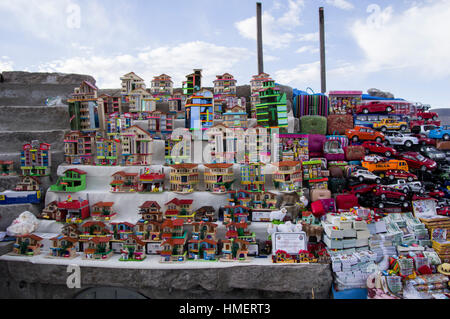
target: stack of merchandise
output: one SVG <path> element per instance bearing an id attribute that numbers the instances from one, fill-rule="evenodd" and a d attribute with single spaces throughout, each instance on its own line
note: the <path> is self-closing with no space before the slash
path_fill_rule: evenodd
<path id="1" fill-rule="evenodd" d="M 450 299 L 444 294 L 449 294 L 450 292 L 448 284 L 449 278 L 443 274 L 438 273 L 434 274 L 422 275 L 416 277 L 416 278 L 407 280 L 405 284 L 404 292 L 403 294 L 405 298 L 412 299 L 428 299 L 432 298 L 437 299 Z"/>
<path id="2" fill-rule="evenodd" d="M 400 230 L 402 232 L 401 241 L 396 243 L 398 245 L 405 245 L 418 244 L 422 246 L 431 246 L 431 241 L 429 240 L 429 236 L 428 231 L 423 223 L 419 222 L 421 221 L 415 217 L 414 217 L 412 213 L 393 213 L 388 215 L 385 219 L 388 229 L 397 234 Z M 400 239 L 400 236 L 397 237 Z"/>
<path id="3" fill-rule="evenodd" d="M 432 248 L 435 250 L 442 262 L 450 262 L 450 241 L 434 241 L 433 239 L 432 244 Z"/>
<path id="4" fill-rule="evenodd" d="M 426 227 L 430 233 L 431 234 L 434 230 L 439 229 L 446 230 L 446 234 L 447 234 L 446 238 L 450 240 L 450 217 L 436 215 L 431 218 L 420 218 L 421 221 Z"/>

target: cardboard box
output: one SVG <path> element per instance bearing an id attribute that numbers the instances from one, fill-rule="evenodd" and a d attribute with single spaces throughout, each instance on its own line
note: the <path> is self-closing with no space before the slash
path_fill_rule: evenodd
<path id="1" fill-rule="evenodd" d="M 326 244 L 328 248 L 333 249 L 342 249 L 344 248 L 343 244 L 343 240 L 339 239 L 331 239 L 326 235 L 324 235 L 323 238 L 324 243 Z"/>

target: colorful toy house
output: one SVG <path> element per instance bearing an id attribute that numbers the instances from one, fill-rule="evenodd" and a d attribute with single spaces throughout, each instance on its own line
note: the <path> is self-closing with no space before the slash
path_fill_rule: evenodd
<path id="1" fill-rule="evenodd" d="M 187 238 L 187 235 L 183 228 L 184 221 L 180 219 L 168 219 L 170 220 L 165 220 L 161 226 L 162 231 L 161 238 L 163 239 L 163 243 L 161 245 L 161 262 L 180 261 L 185 261 L 186 255 L 185 246 Z"/>
<path id="2" fill-rule="evenodd" d="M 257 75 L 254 75 L 250 81 L 251 93 L 251 116 L 252 118 L 256 118 L 256 105 L 260 103 L 259 96 L 258 92 L 262 89 L 263 89 L 263 81 L 269 80 L 271 79 L 268 73 L 261 73 Z"/>
<path id="3" fill-rule="evenodd" d="M 75 239 L 78 241 L 79 237 L 79 236 L 81 233 L 79 229 L 78 228 L 77 224 L 73 224 L 64 224 L 61 231 L 62 235 Z M 79 251 L 81 251 L 80 249 Z"/>
<path id="4" fill-rule="evenodd" d="M 181 193 L 190 193 L 195 191 L 196 186 L 199 182 L 198 164 L 183 163 L 185 164 L 176 164 L 170 165 L 171 169 L 170 174 L 170 190 L 174 192 Z"/>
<path id="5" fill-rule="evenodd" d="M 98 110 L 100 119 L 100 127 L 104 133 L 106 121 L 110 115 L 115 113 L 120 115 L 122 112 L 122 107 L 120 91 L 116 91 L 111 92 L 102 94 L 98 97 L 97 105 L 98 103 Z"/>
<path id="6" fill-rule="evenodd" d="M 265 163 L 270 162 L 271 158 L 271 147 L 270 143 L 271 137 L 268 129 L 259 125 L 255 127 L 249 128 L 245 131 L 244 136 L 245 154 L 243 158 L 238 159 L 240 164 L 247 163 L 256 163 L 261 162 Z"/>
<path id="7" fill-rule="evenodd" d="M 94 145 L 95 138 L 93 134 L 88 134 L 90 133 L 83 134 L 79 131 L 73 131 L 64 135 L 64 156 L 66 164 L 72 164 L 89 165 L 93 164 L 93 156 L 92 152 Z"/>
<path id="8" fill-rule="evenodd" d="M 3 176 L 11 176 L 16 174 L 14 171 L 14 165 L 13 161 L 5 161 L 1 160 L 0 163 L 0 175 Z"/>
<path id="9" fill-rule="evenodd" d="M 278 154 L 280 161 L 300 161 L 300 162 L 309 160 L 308 137 L 307 135 L 299 134 L 277 134 L 275 138 L 278 138 L 279 145 Z"/>
<path id="10" fill-rule="evenodd" d="M 151 112 L 156 110 L 156 99 L 152 97 L 152 96 L 146 89 L 140 88 L 136 88 L 138 89 L 133 90 L 128 94 L 129 100 L 129 112 L 138 117 L 140 115 L 135 113 L 147 112 Z"/>
<path id="11" fill-rule="evenodd" d="M 117 165 L 120 163 L 121 147 L 121 143 L 119 139 L 114 138 L 110 139 L 100 137 L 96 137 L 96 164 L 106 166 Z"/>
<path id="12" fill-rule="evenodd" d="M 255 191 L 265 191 L 265 176 L 263 172 L 264 164 L 260 162 L 258 163 L 254 163 L 242 164 L 240 168 L 241 182 L 245 189 L 245 190 L 254 192 Z"/>
<path id="13" fill-rule="evenodd" d="M 138 187 L 138 173 L 131 173 L 123 171 L 115 172 L 112 176 L 113 180 L 110 184 L 111 188 L 111 192 L 133 192 L 137 191 Z"/>
<path id="14" fill-rule="evenodd" d="M 226 239 L 239 239 L 244 240 L 250 243 L 255 243 L 256 241 L 255 233 L 249 231 L 248 228 L 248 224 L 245 222 L 231 222 L 226 225 L 227 231 L 225 235 Z"/>
<path id="15" fill-rule="evenodd" d="M 224 194 L 231 189 L 232 185 L 234 181 L 234 177 L 233 164 L 216 163 L 218 164 L 204 164 L 205 168 L 204 177 L 204 181 L 206 186 L 206 190 L 215 193 L 220 194 Z"/>
<path id="16" fill-rule="evenodd" d="M 163 220 L 163 213 L 161 212 L 161 208 L 159 204 L 155 201 L 145 201 L 139 208 L 139 214 L 141 215 L 141 219 L 145 221 L 151 221 L 162 222 Z"/>
<path id="17" fill-rule="evenodd" d="M 248 248 L 249 244 L 247 241 L 239 239 L 227 239 L 222 241 L 222 256 L 219 261 L 240 261 L 244 262 L 249 260 L 248 256 Z"/>
<path id="18" fill-rule="evenodd" d="M 222 115 L 223 120 L 223 124 L 231 128 L 242 128 L 246 129 L 248 126 L 247 117 L 247 113 L 245 109 L 245 107 L 237 106 L 232 107 L 234 108 L 229 109 L 225 112 Z"/>
<path id="19" fill-rule="evenodd" d="M 297 191 L 302 188 L 302 177 L 303 173 L 301 163 L 296 161 L 284 161 L 272 164 L 278 168 L 273 174 L 273 180 L 275 188 L 281 191 L 288 192 Z"/>
<path id="20" fill-rule="evenodd" d="M 223 75 L 218 75 L 216 76 L 216 80 L 213 81 L 214 85 L 214 95 L 224 96 L 235 96 L 236 94 L 236 84 L 237 82 L 232 75 L 228 73 L 224 73 Z"/>
<path id="21" fill-rule="evenodd" d="M 320 179 L 322 175 L 321 170 L 322 172 L 322 161 L 320 160 L 312 160 L 308 161 L 304 161 L 302 162 L 303 176 L 303 180 L 307 180 L 305 181 L 316 179 Z"/>
<path id="22" fill-rule="evenodd" d="M 188 259 L 195 260 L 200 260 L 217 261 L 216 255 L 217 247 L 217 241 L 209 239 L 192 239 L 188 241 Z"/>
<path id="23" fill-rule="evenodd" d="M 91 259 L 100 260 L 107 260 L 114 254 L 113 250 L 109 247 L 110 241 L 110 237 L 92 237 L 85 243 L 85 247 L 83 253 L 83 259 L 88 260 L 93 260 Z"/>
<path id="24" fill-rule="evenodd" d="M 128 222 L 117 222 L 113 223 L 110 223 L 111 231 L 109 232 L 113 234 L 112 235 L 111 241 L 118 241 L 120 242 L 125 240 L 130 236 L 134 234 L 134 229 L 136 225 L 133 224 Z"/>
<path id="25" fill-rule="evenodd" d="M 177 136 L 172 133 L 171 137 L 165 140 L 165 161 L 168 165 L 184 163 L 191 163 L 192 137 L 188 129 L 183 129 L 185 134 Z"/>
<path id="26" fill-rule="evenodd" d="M 146 259 L 146 253 L 145 251 L 146 243 L 136 236 L 132 235 L 123 241 L 121 251 L 121 256 L 118 261 L 142 261 Z"/>
<path id="27" fill-rule="evenodd" d="M 91 215 L 94 219 L 95 220 L 104 221 L 108 221 L 112 219 L 113 217 L 117 215 L 117 214 L 113 209 L 114 202 L 98 202 L 93 205 L 91 211 Z"/>
<path id="28" fill-rule="evenodd" d="M 152 172 L 148 169 L 146 169 L 144 173 L 139 175 L 139 177 L 138 192 L 143 193 L 159 193 L 164 192 L 164 183 L 165 175 L 164 173 L 160 173 Z"/>
<path id="29" fill-rule="evenodd" d="M 122 140 L 122 155 L 124 159 L 124 165 L 150 165 L 152 161 L 152 144 L 153 140 L 151 136 L 148 132 L 137 126 L 134 125 L 126 129 L 125 128 L 121 134 Z"/>
<path id="30" fill-rule="evenodd" d="M 201 83 L 202 73 L 201 75 L 202 70 L 200 69 L 193 69 L 194 72 L 186 76 L 186 81 L 183 81 L 182 84 L 183 94 L 189 96 L 194 94 L 199 91 L 200 91 L 201 87 Z"/>
<path id="31" fill-rule="evenodd" d="M 167 136 L 172 133 L 173 129 L 174 114 L 162 112 L 158 110 L 156 110 L 149 113 L 148 119 L 149 131 L 152 135 L 159 133 L 163 136 Z"/>
<path id="32" fill-rule="evenodd" d="M 83 223 L 80 227 L 81 232 L 79 236 L 79 240 L 81 241 L 85 241 L 93 237 L 109 237 L 111 234 L 111 232 L 105 223 L 101 221 L 88 221 Z"/>
<path id="33" fill-rule="evenodd" d="M 28 256 L 32 256 L 39 255 L 40 253 L 40 249 L 42 245 L 40 242 L 44 239 L 34 234 L 24 234 L 26 235 L 21 235 L 15 236 L 16 240 L 13 246 L 13 254 L 20 255 Z"/>
<path id="34" fill-rule="evenodd" d="M 169 107 L 169 112 L 174 115 L 174 118 L 179 119 L 183 119 L 185 115 L 185 102 L 183 99 L 183 95 L 175 95 L 174 93 L 173 97 L 172 97 L 168 99 Z"/>
<path id="35" fill-rule="evenodd" d="M 84 201 L 77 200 L 73 200 L 70 196 L 67 200 L 62 202 L 58 202 L 58 211 L 56 217 L 56 221 L 60 222 L 71 223 L 75 223 L 79 224 L 83 222 L 83 220 L 90 217 L 90 213 L 89 204 L 88 200 L 82 200 Z"/>
<path id="36" fill-rule="evenodd" d="M 68 100 L 67 99 L 70 119 L 70 126 L 72 131 L 91 132 L 98 130 L 100 126 L 98 111 L 98 88 L 93 84 L 87 81 L 83 81 L 80 85 L 80 87 L 74 89 L 74 92 Z"/>
<path id="37" fill-rule="evenodd" d="M 20 163 L 20 168 L 23 176 L 46 176 L 50 175 L 51 165 L 51 145 L 46 143 L 40 143 L 36 139 L 31 142 L 24 145 L 21 152 Z"/>
<path id="38" fill-rule="evenodd" d="M 249 223 L 249 216 L 251 209 L 248 207 L 240 205 L 228 205 L 223 207 L 224 211 L 224 217 L 223 224 L 226 225 L 233 222 L 238 223 L 244 222 L 245 223 Z"/>
<path id="39" fill-rule="evenodd" d="M 67 258 L 71 259 L 77 256 L 77 246 L 78 240 L 74 238 L 62 235 L 58 235 L 58 236 L 51 238 L 52 244 L 50 248 L 50 252 L 47 257 L 58 258 Z"/>
<path id="40" fill-rule="evenodd" d="M 216 240 L 216 236 L 217 230 L 218 225 L 214 223 L 210 222 L 200 221 L 202 222 L 198 222 L 192 223 L 193 228 L 192 231 L 192 239 L 202 240 L 205 239 Z"/>
<path id="41" fill-rule="evenodd" d="M 133 72 L 131 72 L 126 74 L 120 78 L 121 82 L 121 93 L 125 101 L 128 102 L 127 98 L 126 98 L 130 93 L 132 91 L 140 88 L 145 90 L 146 86 L 144 80 Z"/>
<path id="42" fill-rule="evenodd" d="M 39 191 L 41 188 L 41 183 L 37 177 L 31 176 L 20 176 L 20 181 L 16 186 L 14 190 L 17 191 Z"/>
<path id="43" fill-rule="evenodd" d="M 157 97 L 162 96 L 171 96 L 173 93 L 173 82 L 171 79 L 171 77 L 165 74 L 162 74 L 158 76 L 155 76 L 151 82 L 151 86 L 150 91 L 152 95 Z"/>
<path id="44" fill-rule="evenodd" d="M 264 192 L 256 192 L 250 193 L 252 198 L 251 203 L 251 207 L 255 210 L 276 210 L 277 198 L 277 194 L 270 192 L 266 191 Z"/>
<path id="45" fill-rule="evenodd" d="M 253 199 L 252 192 L 247 191 L 240 189 L 242 190 L 233 191 L 229 191 L 228 193 L 229 197 L 227 199 L 231 206 L 232 205 L 240 205 L 248 207 L 252 207 L 253 203 Z"/>
<path id="46" fill-rule="evenodd" d="M 77 192 L 82 191 L 86 189 L 86 178 L 87 172 L 77 169 L 68 169 L 63 173 L 64 175 L 58 178 L 57 183 L 50 186 L 50 191 L 59 192 Z"/>
<path id="47" fill-rule="evenodd" d="M 213 125 L 214 111 L 214 100 L 212 92 L 204 89 L 187 98 L 185 106 L 185 127 L 192 131 L 199 131 L 205 130 L 209 128 Z"/>
<path id="48" fill-rule="evenodd" d="M 158 243 L 161 244 L 161 230 L 162 222 L 151 220 L 150 221 L 141 219 L 136 223 L 135 228 L 134 234 L 139 238 L 144 241 L 152 243 L 160 242 Z"/>
<path id="49" fill-rule="evenodd" d="M 217 220 L 216 213 L 216 209 L 212 206 L 203 206 L 196 210 L 195 220 L 198 221 L 205 221 L 212 222 Z"/>
<path id="50" fill-rule="evenodd" d="M 237 163 L 236 153 L 237 155 L 237 141 L 239 136 L 239 131 L 220 123 L 214 125 L 208 129 L 206 133 L 208 137 L 208 142 L 210 146 L 211 163 Z"/>
<path id="51" fill-rule="evenodd" d="M 109 116 L 106 123 L 106 135 L 111 139 L 116 139 L 120 140 L 122 131 L 132 126 L 132 117 L 131 113 L 113 113 L 109 115 Z"/>
<path id="52" fill-rule="evenodd" d="M 280 127 L 288 127 L 286 93 L 280 93 L 280 89 L 275 86 L 275 81 L 271 80 L 264 80 L 263 83 L 263 88 L 259 90 L 259 98 L 260 102 L 255 105 L 256 109 L 256 113 L 257 123 L 265 127 L 277 128 Z"/>
<path id="53" fill-rule="evenodd" d="M 164 215 L 164 219 L 180 219 L 184 222 L 192 222 L 195 217 L 195 212 L 192 211 L 192 207 L 193 201 L 192 199 L 179 199 L 175 198 L 165 204 L 166 208 Z"/>
<path id="54" fill-rule="evenodd" d="M 56 215 L 58 210 L 58 206 L 57 201 L 53 201 L 48 204 L 45 207 L 41 212 L 38 217 L 41 219 L 54 220 L 56 219 Z"/>

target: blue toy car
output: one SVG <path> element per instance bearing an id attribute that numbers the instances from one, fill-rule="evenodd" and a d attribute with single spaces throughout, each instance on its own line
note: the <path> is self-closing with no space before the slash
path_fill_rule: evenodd
<path id="1" fill-rule="evenodd" d="M 442 139 L 446 141 L 450 140 L 450 125 L 445 125 L 429 131 L 429 138 L 440 139 Z"/>

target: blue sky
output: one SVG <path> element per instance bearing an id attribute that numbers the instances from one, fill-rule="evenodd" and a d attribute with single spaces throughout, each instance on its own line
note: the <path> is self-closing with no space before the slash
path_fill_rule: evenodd
<path id="1" fill-rule="evenodd" d="M 251 76 L 257 73 L 256 44 L 256 1 L 242 0 L 192 0 L 188 1 L 120 0 L 0 0 L 0 27 L 2 31 L 0 46 L 0 70 L 18 70 L 91 74 L 95 77 L 100 88 L 120 87 L 120 75 L 133 71 L 144 78 L 148 86 L 153 76 L 165 73 L 172 76 L 176 86 L 180 87 L 185 75 L 195 68 L 204 69 L 204 85 L 211 85 L 216 74 L 232 73 L 240 84 L 248 84 Z M 450 0 L 396 1 L 314 0 L 262 0 L 263 14 L 264 69 L 278 82 L 303 90 L 310 86 L 316 92 L 320 91 L 318 39 L 318 7 L 325 7 L 327 58 L 327 90 L 366 90 L 373 87 L 392 92 L 397 97 L 430 104 L 434 107 L 450 107 L 448 88 L 450 83 L 450 41 L 447 33 L 450 28 Z"/>

